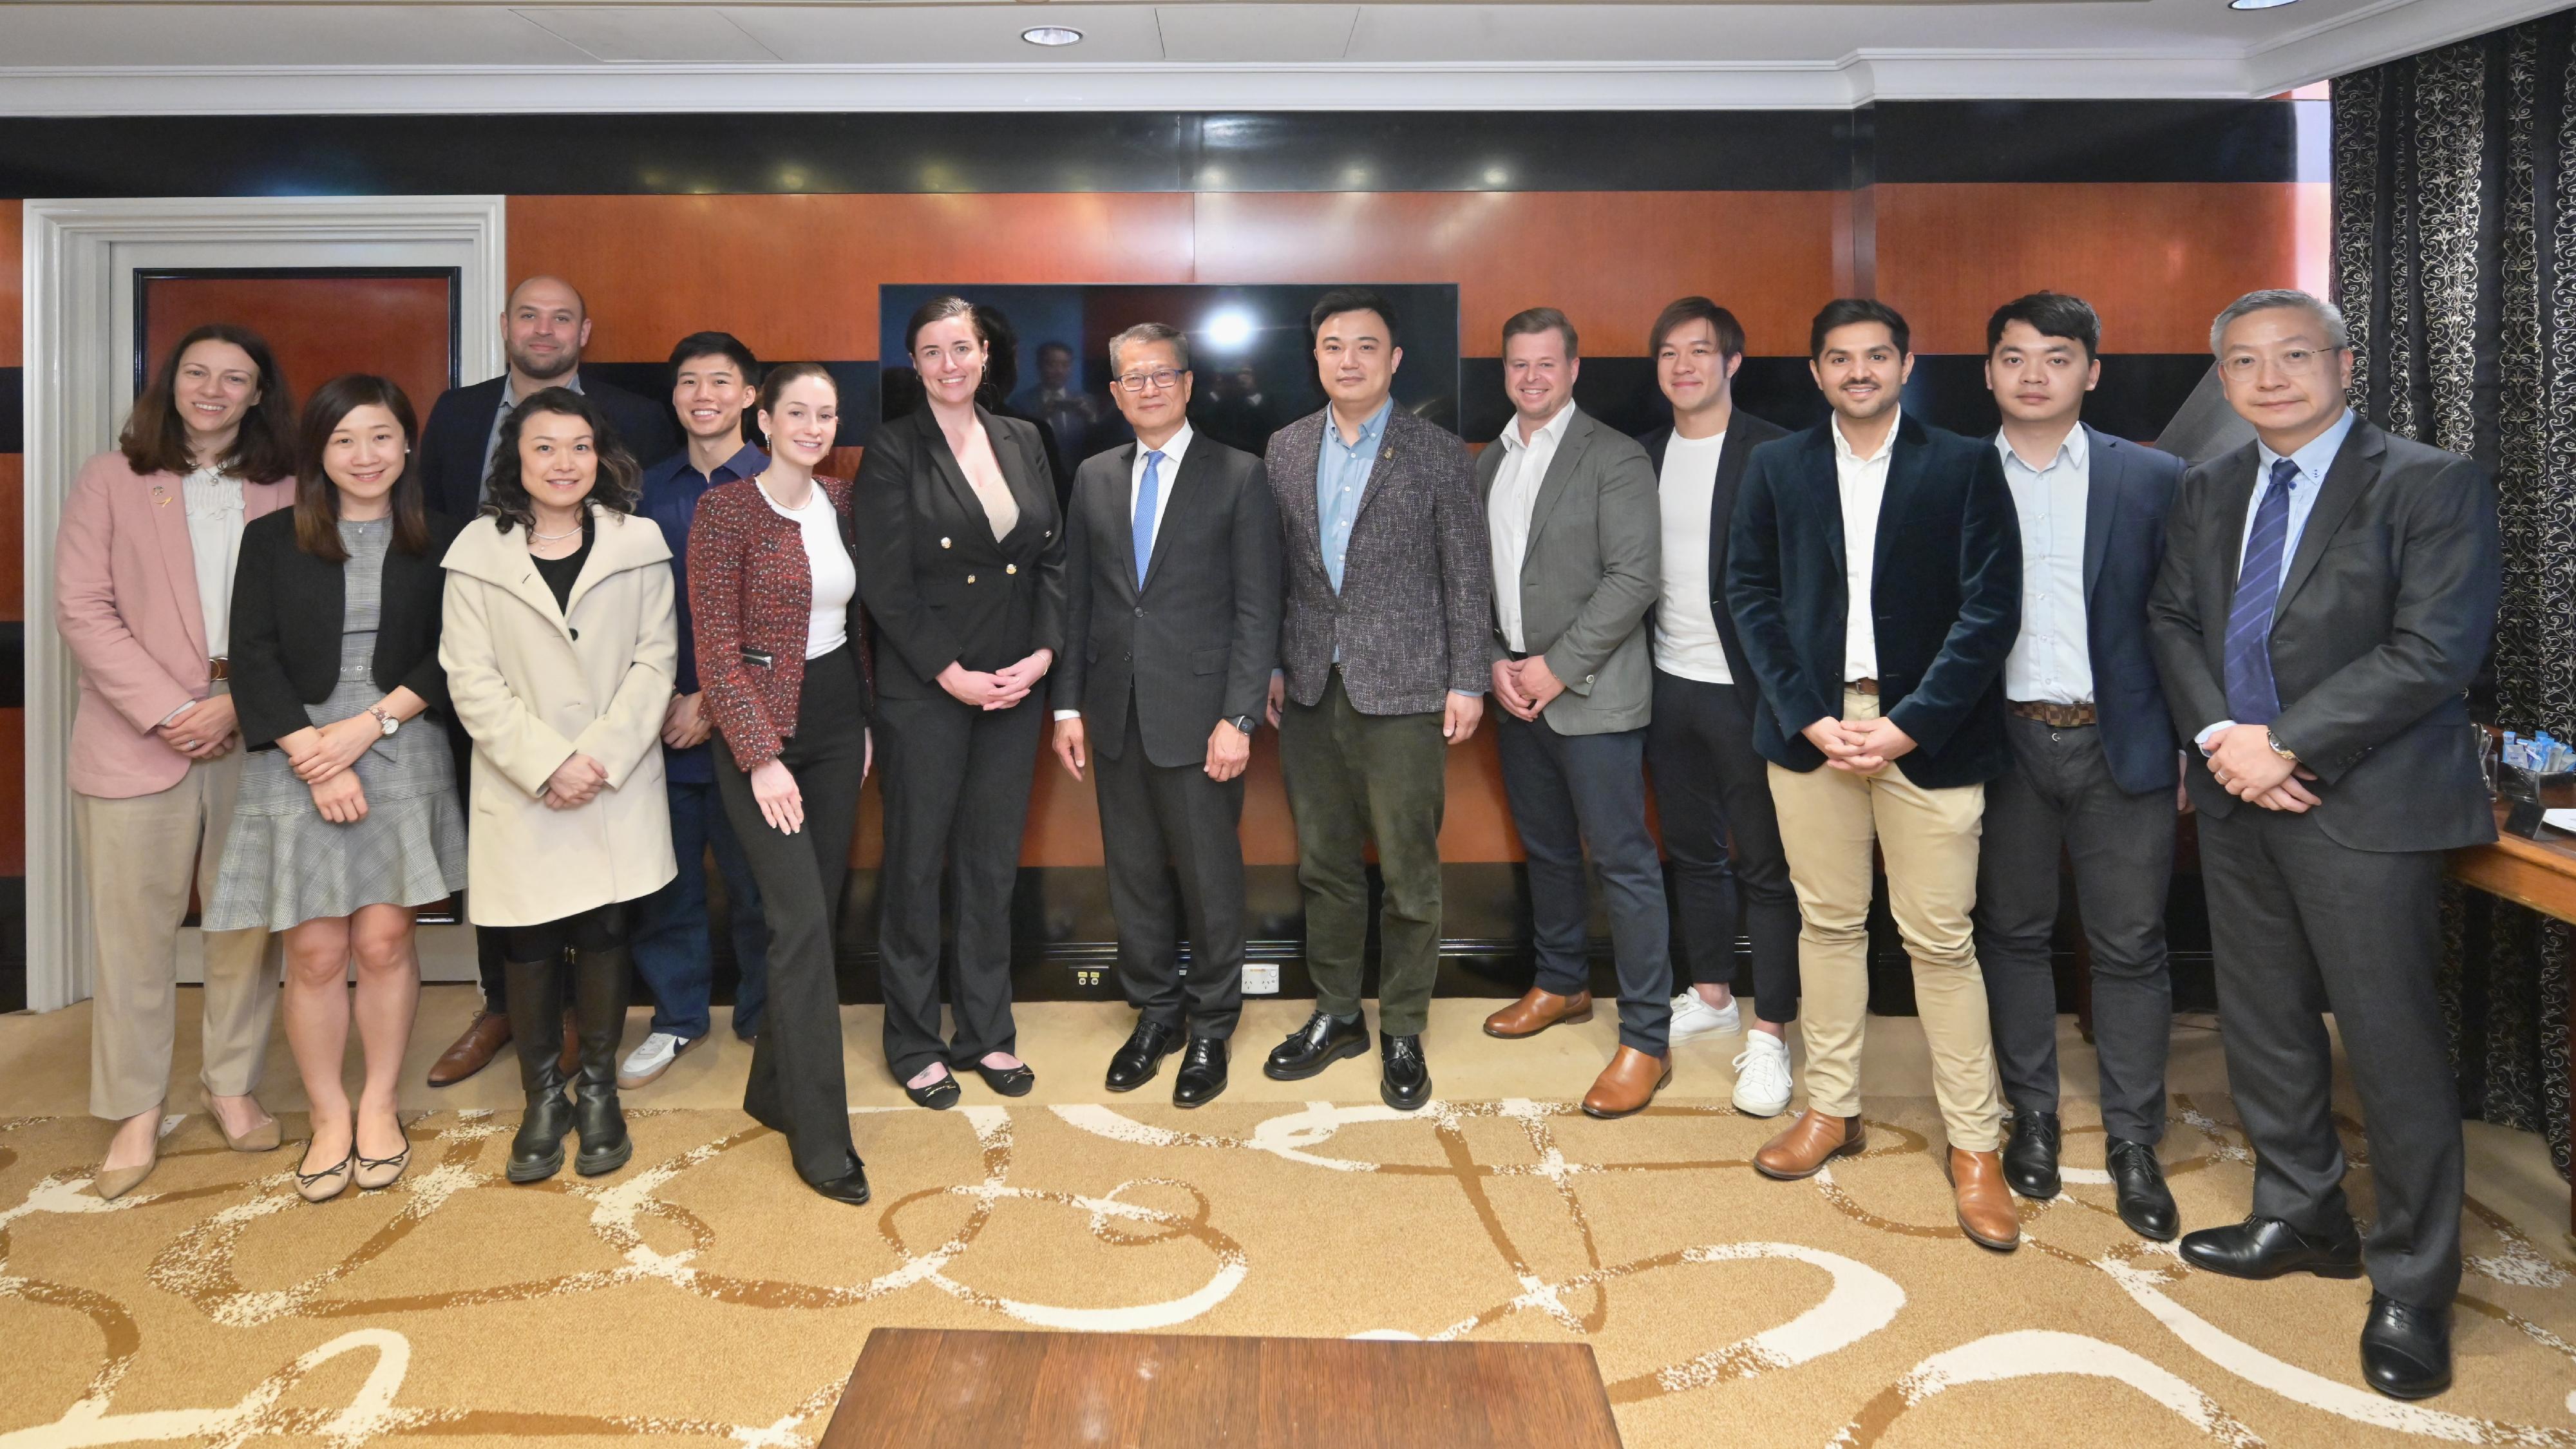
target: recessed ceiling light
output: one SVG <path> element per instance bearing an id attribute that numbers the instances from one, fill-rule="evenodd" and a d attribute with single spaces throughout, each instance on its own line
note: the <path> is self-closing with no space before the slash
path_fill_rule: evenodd
<path id="1" fill-rule="evenodd" d="M 2296 0 L 2229 0 L 2229 8 L 2241 11 L 2255 11 L 2281 7 L 2296 2 Z"/>
<path id="2" fill-rule="evenodd" d="M 1040 46 L 1057 47 L 1075 44 L 1083 39 L 1082 31 L 1062 26 L 1037 26 L 1022 32 L 1021 37 L 1026 42 Z"/>

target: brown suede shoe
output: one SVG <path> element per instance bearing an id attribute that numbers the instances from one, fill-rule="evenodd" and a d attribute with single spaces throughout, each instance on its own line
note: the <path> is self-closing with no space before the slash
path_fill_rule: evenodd
<path id="1" fill-rule="evenodd" d="M 1858 1115 L 1846 1118 L 1824 1114 L 1811 1108 L 1800 1112 L 1791 1124 L 1757 1152 L 1753 1164 L 1759 1173 L 1778 1180 L 1797 1180 L 1811 1177 L 1836 1157 L 1859 1154 L 1866 1146 L 1865 1127 Z"/>
<path id="2" fill-rule="evenodd" d="M 2001 1252 L 2016 1249 L 2020 1237 L 2018 1220 L 1997 1151 L 1973 1152 L 1952 1148 L 1947 1155 L 1948 1170 L 1954 1190 L 1957 1220 L 1966 1236 L 1985 1247 Z"/>
<path id="3" fill-rule="evenodd" d="M 1659 1089 L 1671 1081 L 1670 1056 L 1653 1056 L 1622 1044 L 1581 1102 L 1582 1110 L 1591 1117 L 1607 1120 L 1629 1116 L 1649 1105 Z"/>
<path id="4" fill-rule="evenodd" d="M 1594 1000 L 1587 990 L 1571 996 L 1561 996 L 1534 986 L 1513 1004 L 1488 1016 L 1484 1023 L 1485 1034 L 1504 1039 L 1528 1038 L 1560 1022 L 1580 1023 L 1591 1019 Z"/>
<path id="5" fill-rule="evenodd" d="M 506 1013 L 484 1010 L 477 1012 L 464 1032 L 435 1062 L 427 1075 L 427 1084 L 432 1087 L 444 1087 L 466 1079 L 486 1067 L 513 1038 Z"/>

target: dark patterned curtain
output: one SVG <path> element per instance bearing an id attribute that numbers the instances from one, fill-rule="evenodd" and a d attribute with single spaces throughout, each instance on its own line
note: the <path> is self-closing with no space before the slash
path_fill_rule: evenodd
<path id="1" fill-rule="evenodd" d="M 2503 727 L 2576 739 L 2576 110 L 2576 10 L 2343 77 L 2333 85 L 2336 292 L 2354 333 L 2356 407 L 2387 428 L 2479 459 L 2499 485 L 2505 580 L 2487 709 Z M 2443 990 L 2465 1110 L 2472 1116 L 2545 1134 L 2561 1175 L 2569 1172 L 2568 1025 L 2570 927 L 2456 886 L 2444 905 L 2448 943 Z"/>

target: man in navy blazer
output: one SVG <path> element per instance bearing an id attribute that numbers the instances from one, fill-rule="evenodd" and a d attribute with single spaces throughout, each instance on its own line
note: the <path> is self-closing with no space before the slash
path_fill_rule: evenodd
<path id="1" fill-rule="evenodd" d="M 2103 434 L 2079 422 L 2084 396 L 2099 382 L 2099 317 L 2081 299 L 2045 291 L 2007 303 L 1991 317 L 1985 377 L 2003 417 L 1994 445 L 2012 492 L 2022 545 L 2022 625 L 2003 669 L 2013 766 L 1988 784 L 1975 920 L 2003 1092 L 2014 1116 L 2002 1160 L 2008 1183 L 2023 1197 L 2051 1199 L 2060 1192 L 2056 993 L 2050 944 L 2059 909 L 2061 848 L 2072 863 L 2091 955 L 2094 1020 L 2108 1163 L 2120 1217 L 2135 1232 L 2161 1242 L 2177 1235 L 2177 1210 L 2155 1154 L 2165 1121 L 2165 1070 L 2171 1030 L 2171 991 L 2164 923 L 2179 799 L 2177 746 L 2156 669 L 2146 606 L 2163 557 L 2165 523 L 2182 470 L 2180 459 Z"/>
<path id="2" fill-rule="evenodd" d="M 1885 853 L 1891 909 L 1908 951 L 1948 1142 L 1956 1217 L 1969 1238 L 1998 1251 L 2018 1246 L 2018 1224 L 1998 1161 L 2001 1127 L 1986 997 L 1970 929 L 1985 783 L 2010 767 L 2000 672 L 2019 627 L 2022 557 L 2011 497 L 1992 446 L 1928 427 L 1899 409 L 1899 391 L 1911 368 L 1906 321 L 1882 302 L 1846 298 L 1826 305 L 1811 327 L 1811 370 L 1835 413 L 1826 424 L 1761 446 L 1750 458 L 1731 522 L 1727 594 L 1743 650 L 1763 693 L 1755 744 L 1765 758 L 1801 919 L 1800 963 L 1808 1109 L 1756 1154 L 1755 1167 L 1772 1178 L 1804 1178 L 1864 1146 L 1858 1078 L 1868 1002 L 1867 924 L 1873 889 L 1873 840 Z"/>

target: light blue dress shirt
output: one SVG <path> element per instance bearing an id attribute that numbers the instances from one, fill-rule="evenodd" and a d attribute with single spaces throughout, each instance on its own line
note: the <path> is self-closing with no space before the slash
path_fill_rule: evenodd
<path id="1" fill-rule="evenodd" d="M 2334 425 L 2289 456 L 2297 471 L 2291 482 L 2286 531 L 2281 554 L 2281 574 L 2284 584 L 2296 554 L 2306 525 L 2318 501 L 2326 474 L 2356 423 L 2357 415 L 2347 407 Z M 2240 567 L 2274 465 L 2282 456 L 2257 440 L 2258 466 L 2240 541 Z M 2205 754 L 2213 737 L 2236 723 L 2231 719 L 2209 724 L 2194 737 Z"/>
<path id="2" fill-rule="evenodd" d="M 1353 524 L 1379 451 L 1392 407 L 1391 397 L 1362 427 L 1356 442 L 1346 444 L 1328 408 L 1324 421 L 1324 439 L 1319 454 L 1317 478 L 1319 541 L 1328 578 L 1336 594 L 1340 593 Z"/>
<path id="3" fill-rule="evenodd" d="M 2021 629 L 2007 657 L 2004 672 L 2007 697 L 2012 701 L 2077 705 L 2094 701 L 2083 571 L 2089 494 L 2089 435 L 2080 424 L 2074 427 L 2044 469 L 2030 469 L 1999 432 L 1996 441 L 2017 513 L 2023 549 L 2023 604 Z"/>

